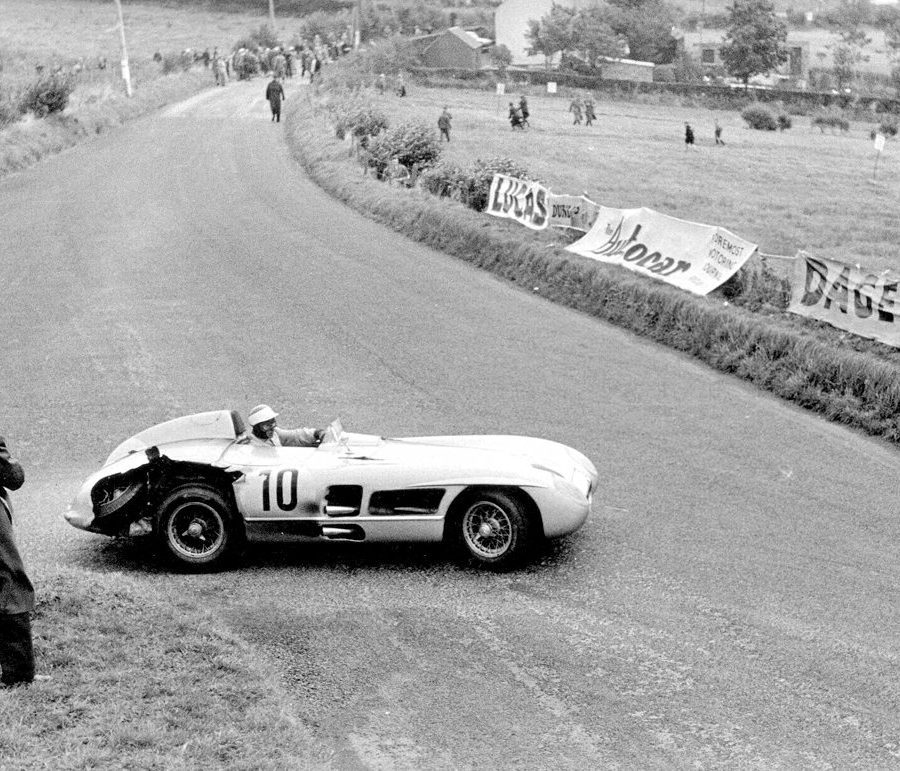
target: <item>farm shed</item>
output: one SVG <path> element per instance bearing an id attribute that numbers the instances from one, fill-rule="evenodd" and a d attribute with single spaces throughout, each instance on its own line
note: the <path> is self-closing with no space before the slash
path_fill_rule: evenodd
<path id="1" fill-rule="evenodd" d="M 439 33 L 416 37 L 410 41 L 423 64 L 428 67 L 439 68 L 482 69 L 491 66 L 490 50 L 493 46 L 493 41 L 479 36 L 475 32 L 458 27 L 452 27 Z"/>

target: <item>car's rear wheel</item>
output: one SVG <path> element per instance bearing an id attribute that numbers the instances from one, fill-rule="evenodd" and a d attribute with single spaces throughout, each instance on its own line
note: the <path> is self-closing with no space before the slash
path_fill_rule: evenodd
<path id="1" fill-rule="evenodd" d="M 506 492 L 498 490 L 484 490 L 467 497 L 458 518 L 459 540 L 467 556 L 482 564 L 499 568 L 512 566 L 519 563 L 527 554 L 531 546 L 531 523 L 522 504 Z"/>
<path id="2" fill-rule="evenodd" d="M 239 550 L 241 543 L 241 531 L 236 522 L 237 516 L 227 498 L 216 488 L 203 484 L 187 484 L 172 490 L 163 500 L 158 509 L 156 535 L 164 555 L 172 562 L 183 569 L 196 571 L 211 570 L 221 567 Z"/>

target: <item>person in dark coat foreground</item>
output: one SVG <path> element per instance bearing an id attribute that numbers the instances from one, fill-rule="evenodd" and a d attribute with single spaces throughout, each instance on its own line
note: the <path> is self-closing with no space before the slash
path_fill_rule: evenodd
<path id="1" fill-rule="evenodd" d="M 267 86 L 266 91 L 266 98 L 270 104 L 272 115 L 272 121 L 280 122 L 281 106 L 282 101 L 285 97 L 284 91 L 280 81 L 277 77 L 273 77 Z"/>
<path id="2" fill-rule="evenodd" d="M 10 455 L 4 439 L 0 436 L 0 671 L 0 683 L 3 687 L 31 683 L 35 677 L 35 673 L 30 614 L 34 607 L 34 590 L 25 570 L 13 537 L 12 518 L 12 506 L 7 490 L 18 490 L 24 482 L 24 473 L 20 464 Z"/>

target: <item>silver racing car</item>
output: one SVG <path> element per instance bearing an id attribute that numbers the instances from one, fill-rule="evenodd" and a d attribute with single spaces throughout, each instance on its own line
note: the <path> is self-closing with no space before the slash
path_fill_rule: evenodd
<path id="1" fill-rule="evenodd" d="M 597 469 L 583 454 L 558 442 L 521 436 L 483 435 L 391 438 L 347 432 L 335 420 L 317 447 L 268 446 L 251 442 L 240 414 L 222 409 L 178 418 L 142 431 L 119 445 L 85 482 L 64 516 L 73 527 L 108 535 L 153 535 L 166 556 L 185 570 L 209 570 L 220 566 L 241 551 L 246 541 L 319 540 L 370 542 L 446 542 L 477 563 L 500 567 L 519 563 L 537 541 L 574 532 L 586 521 L 597 482 Z"/>

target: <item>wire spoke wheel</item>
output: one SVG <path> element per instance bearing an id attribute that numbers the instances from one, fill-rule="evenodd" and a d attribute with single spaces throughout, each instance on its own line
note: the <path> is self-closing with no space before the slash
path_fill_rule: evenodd
<path id="1" fill-rule="evenodd" d="M 193 570 L 210 570 L 223 566 L 241 547 L 243 536 L 239 519 L 232 504 L 221 491 L 203 483 L 189 484 L 173 489 L 160 504 L 156 529 L 159 544 L 169 559 L 182 569 Z"/>
<path id="2" fill-rule="evenodd" d="M 206 502 L 190 501 L 179 506 L 174 510 L 167 523 L 167 536 L 174 550 L 189 559 L 206 556 L 213 553 L 223 545 L 225 537 L 225 524 L 220 513 Z"/>
<path id="3" fill-rule="evenodd" d="M 514 524 L 508 512 L 498 504 L 490 501 L 479 501 L 467 509 L 463 517 L 463 537 L 467 545 L 474 555 L 486 559 L 493 560 L 503 556 L 514 542 Z"/>

